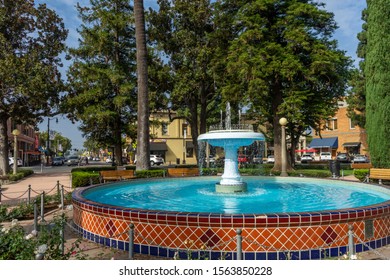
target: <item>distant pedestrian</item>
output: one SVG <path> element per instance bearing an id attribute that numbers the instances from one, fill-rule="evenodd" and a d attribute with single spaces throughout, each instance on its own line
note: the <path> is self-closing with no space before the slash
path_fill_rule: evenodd
<path id="1" fill-rule="evenodd" d="M 85 157 L 86 165 L 88 165 L 88 157 Z"/>

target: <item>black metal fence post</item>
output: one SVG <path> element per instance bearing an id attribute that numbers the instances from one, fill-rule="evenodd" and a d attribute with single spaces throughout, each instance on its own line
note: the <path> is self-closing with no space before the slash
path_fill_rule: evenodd
<path id="1" fill-rule="evenodd" d="M 129 258 L 131 261 L 134 257 L 134 224 L 131 223 L 129 226 Z"/>
<path id="2" fill-rule="evenodd" d="M 241 229 L 237 229 L 236 231 L 237 235 L 237 260 L 242 260 L 242 231 Z"/>

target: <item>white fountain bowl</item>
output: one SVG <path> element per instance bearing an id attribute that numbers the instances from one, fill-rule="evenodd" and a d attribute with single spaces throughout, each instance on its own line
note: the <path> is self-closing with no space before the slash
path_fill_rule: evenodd
<path id="1" fill-rule="evenodd" d="M 203 134 L 198 137 L 198 141 L 206 141 L 210 144 L 214 146 L 218 146 L 223 147 L 227 145 L 244 146 L 250 145 L 255 141 L 263 141 L 266 139 L 262 133 L 254 132 L 251 130 L 216 130 L 218 131 L 213 131 Z"/>

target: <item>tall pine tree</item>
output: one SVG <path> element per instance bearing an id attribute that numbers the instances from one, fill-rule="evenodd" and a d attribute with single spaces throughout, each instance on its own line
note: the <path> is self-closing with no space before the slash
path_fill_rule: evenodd
<path id="1" fill-rule="evenodd" d="M 66 99 L 65 107 L 72 119 L 81 120 L 82 124 L 80 128 L 86 137 L 90 138 L 104 146 L 115 147 L 115 156 L 121 166 L 122 150 L 122 137 L 127 131 L 130 123 L 135 123 L 137 110 L 136 83 L 136 69 L 135 62 L 136 50 L 134 32 L 134 20 L 133 9 L 128 0 L 92 0 L 90 6 L 86 7 L 76 6 L 83 22 L 79 32 L 81 36 L 79 48 L 69 50 L 74 62 L 68 70 L 69 93 Z"/>
<path id="2" fill-rule="evenodd" d="M 366 128 L 368 136 L 368 143 L 371 159 L 373 166 L 383 168 L 390 168 L 390 125 L 390 63 L 390 4 L 390 0 L 367 0 L 367 45 L 364 72 L 366 79 Z"/>

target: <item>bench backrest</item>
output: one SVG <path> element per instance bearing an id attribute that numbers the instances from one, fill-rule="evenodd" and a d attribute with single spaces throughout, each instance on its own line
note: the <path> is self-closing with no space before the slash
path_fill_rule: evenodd
<path id="1" fill-rule="evenodd" d="M 168 176 L 173 177 L 179 177 L 194 176 L 198 176 L 199 174 L 199 168 L 168 168 L 167 173 L 168 171 Z"/>
<path id="2" fill-rule="evenodd" d="M 370 178 L 386 179 L 390 179 L 390 169 L 375 168 L 371 168 L 370 171 Z"/>
<path id="3" fill-rule="evenodd" d="M 124 176 L 134 176 L 134 170 L 103 170 L 105 171 L 100 171 L 100 175 L 103 177 L 110 177 L 119 176 L 117 177 Z"/>
<path id="4" fill-rule="evenodd" d="M 352 163 L 351 166 L 353 169 L 368 169 L 372 168 L 372 164 L 370 163 Z"/>

